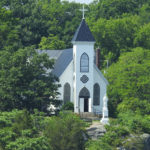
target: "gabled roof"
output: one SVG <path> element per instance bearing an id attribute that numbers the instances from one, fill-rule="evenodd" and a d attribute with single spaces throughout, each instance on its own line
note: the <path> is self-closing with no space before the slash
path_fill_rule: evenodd
<path id="1" fill-rule="evenodd" d="M 53 68 L 52 73 L 58 77 L 62 76 L 61 75 L 65 70 L 70 63 L 73 58 L 73 49 L 71 48 L 72 49 L 61 50 L 63 51 L 60 56 L 56 61 L 55 65 L 54 66 L 54 70 Z"/>
<path id="2" fill-rule="evenodd" d="M 74 38 L 73 36 L 72 42 L 76 42 L 74 41 L 78 42 L 82 42 L 80 41 L 85 42 L 95 42 L 95 40 L 88 26 L 85 21 L 85 19 L 82 19 L 82 20 L 78 28 L 75 33 Z"/>
<path id="3" fill-rule="evenodd" d="M 58 77 L 60 77 L 65 70 L 73 59 L 73 50 L 71 47 L 70 49 L 60 50 L 38 50 L 36 51 L 40 54 L 45 53 L 49 56 L 50 59 L 54 59 L 56 60 L 54 65 L 54 69 L 50 71 L 52 72 L 52 73 Z M 108 84 L 108 82 L 106 78 L 105 78 L 101 72 L 97 67 L 95 63 L 94 62 L 94 67 L 99 74 L 106 84 Z"/>
<path id="4" fill-rule="evenodd" d="M 65 70 L 70 63 L 73 58 L 73 50 L 71 47 L 70 49 L 60 50 L 38 50 L 36 51 L 40 54 L 45 53 L 49 56 L 50 59 L 54 59 L 56 60 L 54 66 L 54 68 L 51 72 L 58 77 L 62 76 L 61 75 Z"/>
<path id="5" fill-rule="evenodd" d="M 45 53 L 49 56 L 50 59 L 54 59 L 57 60 L 63 51 L 64 50 L 38 50 L 36 51 L 40 54 Z"/>

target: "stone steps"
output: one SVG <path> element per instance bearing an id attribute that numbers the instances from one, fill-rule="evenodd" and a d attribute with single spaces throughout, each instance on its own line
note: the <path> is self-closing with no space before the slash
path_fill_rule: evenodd
<path id="1" fill-rule="evenodd" d="M 99 115 L 95 115 L 94 113 L 88 112 L 84 112 L 80 113 L 80 118 L 86 121 L 87 120 L 92 120 L 90 121 L 96 120 L 100 120 L 101 116 Z"/>

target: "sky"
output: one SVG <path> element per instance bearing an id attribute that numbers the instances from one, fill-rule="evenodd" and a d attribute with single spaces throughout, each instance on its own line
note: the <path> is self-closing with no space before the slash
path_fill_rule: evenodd
<path id="1" fill-rule="evenodd" d="M 94 0 L 67 0 L 70 2 L 74 1 L 75 2 L 80 3 L 84 3 L 88 4 L 92 2 Z"/>

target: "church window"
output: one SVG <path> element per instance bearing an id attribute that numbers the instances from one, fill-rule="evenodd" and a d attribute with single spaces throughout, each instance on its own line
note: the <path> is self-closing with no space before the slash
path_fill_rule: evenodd
<path id="1" fill-rule="evenodd" d="M 83 83 L 87 83 L 89 79 L 86 75 L 83 75 L 80 79 Z"/>
<path id="2" fill-rule="evenodd" d="M 100 105 L 100 87 L 98 83 L 97 82 L 94 86 L 93 91 L 94 89 L 93 94 L 93 105 L 96 105 L 94 106 L 99 105 Z"/>
<path id="3" fill-rule="evenodd" d="M 63 96 L 64 104 L 66 104 L 68 102 L 70 102 L 71 90 L 70 84 L 68 83 L 67 82 L 64 86 L 64 98 Z"/>
<path id="4" fill-rule="evenodd" d="M 80 92 L 79 95 L 80 98 L 89 98 L 90 96 L 90 94 L 87 88 L 85 87 L 83 87 Z"/>
<path id="5" fill-rule="evenodd" d="M 85 53 L 84 52 L 81 56 L 80 61 L 80 72 L 89 72 L 89 58 L 87 54 Z"/>

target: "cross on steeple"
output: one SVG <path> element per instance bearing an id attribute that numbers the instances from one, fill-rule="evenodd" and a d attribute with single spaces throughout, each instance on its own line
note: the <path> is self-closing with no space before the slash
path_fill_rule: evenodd
<path id="1" fill-rule="evenodd" d="M 81 19 L 85 19 L 85 12 L 88 11 L 88 10 L 84 8 L 84 4 L 83 3 L 83 8 L 79 10 L 82 12 L 83 12 L 83 18 Z"/>

